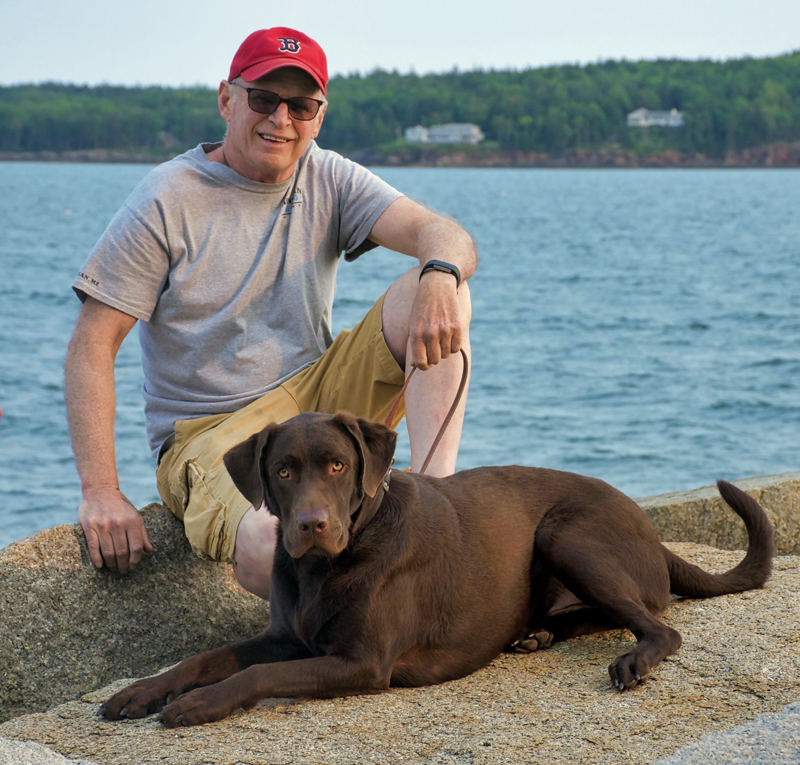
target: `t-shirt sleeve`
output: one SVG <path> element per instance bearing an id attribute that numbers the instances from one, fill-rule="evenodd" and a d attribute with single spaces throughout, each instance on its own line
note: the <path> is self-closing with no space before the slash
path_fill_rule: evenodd
<path id="1" fill-rule="evenodd" d="M 143 321 L 149 320 L 167 280 L 169 269 L 169 253 L 163 229 L 159 232 L 157 222 L 149 222 L 126 203 L 115 216 L 83 266 L 73 285 L 73 289 L 83 303 L 87 295 Z"/>
<path id="2" fill-rule="evenodd" d="M 399 191 L 362 166 L 345 158 L 340 158 L 335 167 L 335 175 L 340 211 L 339 249 L 345 252 L 346 261 L 352 261 L 365 252 L 377 246 L 367 238 L 377 220 L 392 202 L 404 195 Z"/>

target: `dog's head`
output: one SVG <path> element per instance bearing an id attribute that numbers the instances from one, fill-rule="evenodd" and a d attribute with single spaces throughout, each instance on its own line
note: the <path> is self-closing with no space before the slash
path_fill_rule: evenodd
<path id="1" fill-rule="evenodd" d="M 283 544 L 289 554 L 296 559 L 309 553 L 336 556 L 347 547 L 351 532 L 352 519 L 362 505 L 369 506 L 391 464 L 397 437 L 396 433 L 381 425 L 341 412 L 333 416 L 315 413 L 301 414 L 282 424 L 271 424 L 224 454 L 224 463 L 236 486 L 257 511 L 263 504 L 281 520 Z"/>

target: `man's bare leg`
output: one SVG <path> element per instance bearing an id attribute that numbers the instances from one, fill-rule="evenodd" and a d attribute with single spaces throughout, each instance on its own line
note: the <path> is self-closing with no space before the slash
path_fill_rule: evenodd
<path id="1" fill-rule="evenodd" d="M 234 573 L 237 580 L 244 589 L 266 600 L 269 600 L 271 574 L 277 536 L 278 519 L 263 507 L 257 511 L 251 506 L 240 522 L 237 532 L 234 554 Z"/>
<path id="2" fill-rule="evenodd" d="M 405 394 L 406 417 L 411 450 L 412 470 L 418 472 L 454 399 L 460 383 L 463 367 L 463 357 L 457 352 L 425 371 L 417 370 Z M 409 320 L 419 281 L 420 268 L 414 268 L 402 275 L 388 290 L 383 307 L 383 331 L 388 347 L 399 364 L 406 369 L 406 376 L 411 371 L 405 360 L 410 357 L 409 338 Z M 461 436 L 466 398 L 466 391 L 425 474 L 441 477 L 454 473 Z M 469 289 L 463 282 L 458 291 L 462 322 L 462 346 L 471 361 L 471 355 L 468 330 L 471 313 Z"/>

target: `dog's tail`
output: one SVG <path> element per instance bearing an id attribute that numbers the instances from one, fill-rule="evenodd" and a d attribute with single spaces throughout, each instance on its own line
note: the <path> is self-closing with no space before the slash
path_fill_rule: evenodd
<path id="1" fill-rule="evenodd" d="M 723 499 L 744 520 L 749 540 L 747 552 L 744 558 L 736 567 L 722 574 L 713 575 L 682 559 L 662 546 L 669 572 L 671 593 L 688 597 L 710 597 L 760 588 L 769 578 L 775 549 L 774 544 L 773 530 L 764 510 L 753 498 L 729 482 L 718 480 L 717 486 Z"/>

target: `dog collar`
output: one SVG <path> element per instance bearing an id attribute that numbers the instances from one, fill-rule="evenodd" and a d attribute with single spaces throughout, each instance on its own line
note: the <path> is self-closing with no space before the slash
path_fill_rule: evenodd
<path id="1" fill-rule="evenodd" d="M 352 527 L 351 533 L 355 535 L 365 528 L 377 512 L 386 494 L 389 490 L 390 479 L 392 468 L 390 467 L 378 488 L 369 506 L 365 508 L 365 501 L 370 498 L 366 494 L 359 508 L 358 514 Z"/>

